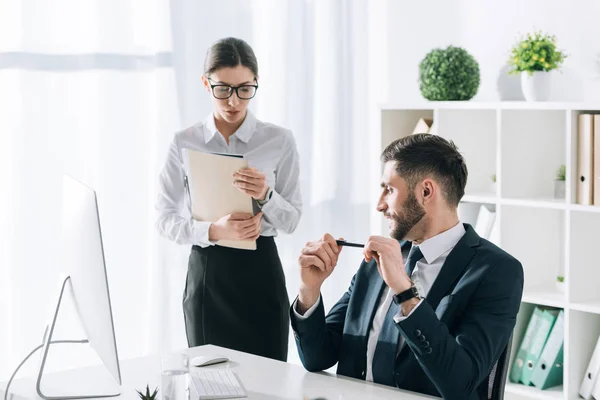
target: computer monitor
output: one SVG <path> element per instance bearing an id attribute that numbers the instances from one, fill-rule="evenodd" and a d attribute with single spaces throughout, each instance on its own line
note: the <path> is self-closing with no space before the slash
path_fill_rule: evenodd
<path id="1" fill-rule="evenodd" d="M 40 387 L 44 367 L 51 342 L 61 301 L 64 300 L 65 291 L 71 289 L 75 307 L 88 341 L 116 382 L 121 386 L 121 375 L 114 328 L 101 231 L 97 200 L 95 191 L 66 174 L 63 178 L 63 226 L 62 230 L 63 252 L 63 268 L 64 276 L 55 312 L 46 330 L 43 353 L 37 384 L 38 395 L 44 399 L 70 398 L 114 397 L 120 393 L 104 395 L 100 394 L 65 396 L 50 396 L 43 393 Z"/>

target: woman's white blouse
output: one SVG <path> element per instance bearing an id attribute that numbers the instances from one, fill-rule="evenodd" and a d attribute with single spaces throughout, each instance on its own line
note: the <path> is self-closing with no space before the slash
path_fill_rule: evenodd
<path id="1" fill-rule="evenodd" d="M 245 120 L 239 128 L 229 139 L 229 145 L 216 128 L 212 114 L 202 122 L 175 134 L 159 179 L 159 192 L 156 204 L 156 208 L 159 214 L 156 224 L 157 228 L 162 235 L 180 244 L 192 244 L 205 247 L 215 244 L 208 240 L 208 231 L 211 223 L 217 221 L 197 221 L 191 218 L 191 208 L 187 195 L 185 183 L 185 169 L 182 156 L 182 149 L 187 148 L 196 150 L 244 155 L 250 167 L 256 168 L 266 175 L 267 184 L 273 191 L 272 195 L 266 203 L 260 207 L 263 212 L 261 236 L 276 236 L 278 230 L 291 234 L 298 225 L 302 209 L 302 202 L 299 184 L 299 157 L 292 132 L 281 127 L 259 121 L 248 109 Z"/>

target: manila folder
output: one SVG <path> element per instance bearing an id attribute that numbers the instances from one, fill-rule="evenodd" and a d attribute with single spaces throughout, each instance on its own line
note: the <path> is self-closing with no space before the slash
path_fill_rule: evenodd
<path id="1" fill-rule="evenodd" d="M 254 216 L 252 198 L 233 185 L 233 174 L 240 169 L 248 167 L 248 161 L 239 155 L 210 153 L 188 149 L 184 149 L 183 156 L 189 176 L 188 181 L 192 207 L 192 216 L 195 220 L 215 222 L 222 217 L 235 212 L 248 213 Z M 256 241 L 252 240 L 243 241 L 239 240 L 220 240 L 216 244 L 227 247 L 251 250 L 256 250 Z"/>

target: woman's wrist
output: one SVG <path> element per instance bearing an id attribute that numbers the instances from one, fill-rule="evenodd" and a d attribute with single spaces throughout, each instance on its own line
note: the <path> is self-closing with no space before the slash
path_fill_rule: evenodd
<path id="1" fill-rule="evenodd" d="M 214 241 L 219 240 L 218 237 L 218 227 L 215 223 L 211 223 L 209 227 L 208 233 L 208 237 L 209 241 L 213 242 Z"/>

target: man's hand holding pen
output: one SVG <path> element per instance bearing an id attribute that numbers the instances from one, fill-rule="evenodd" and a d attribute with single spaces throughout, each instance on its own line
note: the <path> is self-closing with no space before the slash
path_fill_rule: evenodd
<path id="1" fill-rule="evenodd" d="M 300 266 L 301 278 L 301 282 L 300 291 L 297 304 L 297 310 L 300 314 L 304 314 L 310 307 L 316 303 L 320 295 L 320 289 L 324 280 L 330 276 L 337 264 L 338 258 L 342 248 L 330 234 L 325 234 L 322 238 L 316 241 L 308 242 L 302 250 L 298 260 Z"/>
<path id="2" fill-rule="evenodd" d="M 320 240 L 307 243 L 303 249 L 299 258 L 299 263 L 301 270 L 301 285 L 297 305 L 297 311 L 301 314 L 305 313 L 319 298 L 322 284 L 331 274 L 336 266 L 340 252 L 343 247 L 363 247 L 364 260 L 368 262 L 375 259 L 379 273 L 384 281 L 395 293 L 399 293 L 411 287 L 411 281 L 406 273 L 399 241 L 379 236 L 371 236 L 365 245 L 347 242 L 342 239 L 335 240 L 330 234 L 325 234 Z"/>

